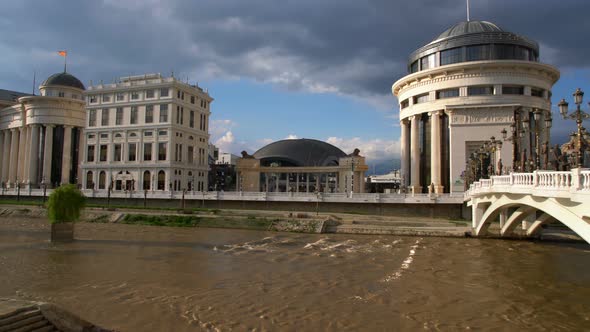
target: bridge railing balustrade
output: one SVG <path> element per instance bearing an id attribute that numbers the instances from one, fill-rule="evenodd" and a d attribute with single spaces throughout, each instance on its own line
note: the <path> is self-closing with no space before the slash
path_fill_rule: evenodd
<path id="1" fill-rule="evenodd" d="M 590 191 L 590 170 L 583 170 L 585 171 L 581 171 L 581 190 L 586 191 Z"/>
<path id="2" fill-rule="evenodd" d="M 537 183 L 536 187 L 546 188 L 551 189 L 560 189 L 569 190 L 572 184 L 572 173 L 568 171 L 536 171 L 535 174 L 537 178 Z"/>

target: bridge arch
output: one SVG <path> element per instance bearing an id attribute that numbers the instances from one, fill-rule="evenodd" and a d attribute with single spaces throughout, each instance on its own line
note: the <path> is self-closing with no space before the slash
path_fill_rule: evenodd
<path id="1" fill-rule="evenodd" d="M 590 243 L 590 223 L 586 221 L 584 217 L 588 214 L 588 207 L 584 208 L 582 203 L 563 202 L 558 198 L 535 197 L 530 195 L 502 195 L 492 202 L 482 215 L 481 219 L 476 222 L 476 227 L 475 231 L 476 235 L 483 235 L 487 230 L 491 221 L 495 219 L 502 210 L 512 207 L 525 207 L 522 211 L 522 219 L 536 210 L 541 211 L 548 216 L 546 220 L 540 220 L 532 225 L 530 230 L 527 230 L 527 235 L 531 235 L 545 222 L 551 217 L 558 220 L 585 240 Z M 516 217 L 511 223 L 517 222 Z"/>

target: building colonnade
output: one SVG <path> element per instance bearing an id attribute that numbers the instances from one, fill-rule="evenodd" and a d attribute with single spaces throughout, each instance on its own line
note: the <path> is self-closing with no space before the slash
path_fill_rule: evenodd
<path id="1" fill-rule="evenodd" d="M 423 121 L 422 114 L 412 115 L 400 121 L 401 132 L 400 141 L 402 185 L 408 187 L 412 193 L 420 193 L 424 190 L 423 186 L 433 186 L 432 190 L 436 193 L 443 193 L 444 189 L 444 182 L 442 168 L 447 166 L 442 166 L 442 155 L 443 131 L 441 123 L 444 112 L 440 110 L 428 112 L 429 121 Z M 423 170 L 428 158 L 430 183 L 425 183 L 424 174 Z M 429 125 L 429 129 L 422 127 L 422 136 L 421 133 L 421 125 Z M 431 137 L 426 138 L 424 133 L 429 133 Z M 422 153 L 427 149 L 430 153 Z M 429 147 L 424 146 L 429 142 Z"/>
<path id="2" fill-rule="evenodd" d="M 0 130 L 0 146 L 3 152 L 1 156 L 0 169 L 0 179 L 4 187 L 13 188 L 18 184 L 28 187 L 37 188 L 44 184 L 49 188 L 59 184 L 72 182 L 73 163 L 78 160 L 73 147 L 77 144 L 72 141 L 78 138 L 73 133 L 74 126 L 58 126 L 51 124 L 42 125 L 38 124 L 30 124 L 23 126 Z M 61 164 L 54 162 L 55 158 L 54 153 L 61 157 Z M 55 127 L 60 127 L 60 134 L 56 135 Z M 53 144 L 56 139 L 60 141 L 60 145 Z M 59 171 L 57 175 L 51 171 Z"/>

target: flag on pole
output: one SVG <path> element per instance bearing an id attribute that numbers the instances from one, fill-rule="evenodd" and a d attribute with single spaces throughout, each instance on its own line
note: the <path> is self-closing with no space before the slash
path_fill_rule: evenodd
<path id="1" fill-rule="evenodd" d="M 63 50 L 62 51 L 58 51 L 58 54 L 61 56 L 66 57 L 67 55 L 67 51 Z"/>

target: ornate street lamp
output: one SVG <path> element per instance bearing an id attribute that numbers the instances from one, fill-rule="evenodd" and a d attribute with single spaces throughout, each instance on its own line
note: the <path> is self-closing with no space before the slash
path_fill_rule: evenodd
<path id="1" fill-rule="evenodd" d="M 576 105 L 576 110 L 572 111 L 571 114 L 568 114 L 568 108 L 569 104 L 563 99 L 558 103 L 559 111 L 564 119 L 568 119 L 575 120 L 577 125 L 577 141 L 576 152 L 577 156 L 576 161 L 576 165 L 579 169 L 583 164 L 583 154 L 585 149 L 583 147 L 583 133 L 584 129 L 582 125 L 583 120 L 590 118 L 590 114 L 587 113 L 581 110 L 581 105 L 583 101 L 583 97 L 584 93 L 579 87 L 574 93 L 574 101 Z"/>

